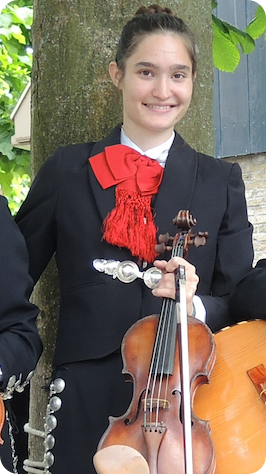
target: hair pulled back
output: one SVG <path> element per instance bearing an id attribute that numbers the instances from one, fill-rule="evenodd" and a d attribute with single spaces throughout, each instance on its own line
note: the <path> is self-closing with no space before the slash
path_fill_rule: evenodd
<path id="1" fill-rule="evenodd" d="M 195 42 L 194 37 L 188 26 L 184 22 L 181 18 L 179 18 L 173 13 L 171 9 L 162 7 L 156 4 L 154 4 L 147 7 L 143 6 L 137 10 L 134 17 L 126 23 L 122 31 L 121 37 L 117 48 L 116 59 L 117 66 L 124 72 L 126 67 L 126 60 L 132 55 L 144 36 L 155 33 L 171 32 L 178 35 L 185 45 L 192 63 L 192 75 L 194 76 L 197 68 L 196 61 Z"/>

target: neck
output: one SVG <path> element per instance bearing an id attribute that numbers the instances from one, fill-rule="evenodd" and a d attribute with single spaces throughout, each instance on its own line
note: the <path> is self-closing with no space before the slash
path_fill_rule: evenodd
<path id="1" fill-rule="evenodd" d="M 157 131 L 146 133 L 144 137 L 143 130 L 139 131 L 131 128 L 123 124 L 123 129 L 128 138 L 133 142 L 144 152 L 152 148 L 160 145 L 166 142 L 172 136 L 173 130 L 161 133 Z"/>

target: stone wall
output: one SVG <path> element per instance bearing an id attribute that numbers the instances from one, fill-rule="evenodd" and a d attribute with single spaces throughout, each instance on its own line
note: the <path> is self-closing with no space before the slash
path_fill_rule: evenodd
<path id="1" fill-rule="evenodd" d="M 237 162 L 241 167 L 245 184 L 249 219 L 254 227 L 253 241 L 255 254 L 254 261 L 255 264 L 260 258 L 266 258 L 266 153 L 257 153 L 259 154 L 241 156 L 226 158 L 226 161 Z"/>

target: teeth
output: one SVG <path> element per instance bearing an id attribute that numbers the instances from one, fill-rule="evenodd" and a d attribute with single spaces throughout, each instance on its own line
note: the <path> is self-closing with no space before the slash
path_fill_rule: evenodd
<path id="1" fill-rule="evenodd" d="M 158 105 L 146 105 L 150 108 L 152 108 L 162 110 L 170 109 L 172 107 L 169 105 L 162 106 Z"/>

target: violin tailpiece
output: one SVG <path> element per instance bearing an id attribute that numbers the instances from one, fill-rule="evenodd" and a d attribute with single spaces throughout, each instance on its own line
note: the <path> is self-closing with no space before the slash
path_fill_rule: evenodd
<path id="1" fill-rule="evenodd" d="M 252 382 L 255 387 L 255 388 L 259 394 L 261 400 L 266 406 L 266 370 L 263 364 L 261 364 L 247 371 L 247 373 Z"/>

